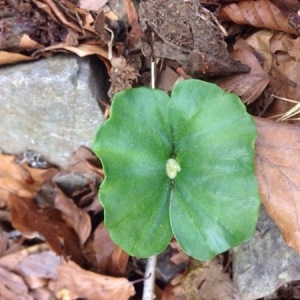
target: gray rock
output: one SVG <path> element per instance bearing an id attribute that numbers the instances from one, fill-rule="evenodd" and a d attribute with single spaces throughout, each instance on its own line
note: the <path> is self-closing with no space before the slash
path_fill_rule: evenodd
<path id="1" fill-rule="evenodd" d="M 300 253 L 287 246 L 284 242 L 280 233 L 276 225 L 268 216 L 263 207 L 262 207 L 259 221 L 257 227 L 257 231 L 251 240 L 238 247 L 233 250 L 233 280 L 243 298 L 247 300 L 261 298 L 272 293 L 282 285 L 288 282 L 300 279 Z"/>
<path id="2" fill-rule="evenodd" d="M 42 155 L 51 162 L 62 166 L 66 165 L 72 152 L 82 145 L 90 147 L 96 129 L 103 120 L 103 115 L 96 100 L 103 100 L 106 96 L 108 84 L 105 74 L 105 69 L 100 61 L 95 57 L 80 58 L 72 55 L 65 55 L 61 54 L 50 58 L 28 63 L 24 63 L 0 68 L 0 84 L 1 88 L 0 99 L 1 108 L 0 113 L 0 148 L 4 153 L 16 154 L 31 149 Z"/>

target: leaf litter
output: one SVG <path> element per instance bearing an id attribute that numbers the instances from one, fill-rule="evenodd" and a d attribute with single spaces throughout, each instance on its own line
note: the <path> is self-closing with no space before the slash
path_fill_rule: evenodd
<path id="1" fill-rule="evenodd" d="M 133 286 L 127 279 L 131 258 L 113 243 L 103 225 L 102 209 L 97 196 L 98 187 L 103 177 L 103 171 L 97 159 L 86 149 L 81 147 L 71 159 L 69 168 L 62 170 L 51 166 L 44 169 L 33 168 L 25 160 L 21 163 L 12 156 L 0 154 L 0 216 L 2 232 L 0 239 L 0 295 L 6 299 L 17 299 L 21 294 L 24 299 L 47 299 L 51 296 L 60 299 L 67 297 L 88 297 L 97 298 L 102 292 L 104 299 L 127 299 L 134 293 Z M 221 24 L 230 30 L 227 39 L 235 39 L 230 55 L 236 60 L 251 67 L 251 72 L 223 78 L 218 81 L 223 88 L 236 92 L 256 115 L 289 122 L 295 125 L 290 125 L 256 119 L 258 131 L 256 169 L 262 200 L 269 214 L 279 227 L 287 243 L 299 251 L 298 205 L 300 180 L 298 167 L 299 163 L 299 123 L 297 119 L 299 96 L 299 23 L 299 2 L 294 0 L 285 1 L 249 0 L 226 5 L 220 1 L 216 5 L 219 19 L 227 22 Z M 145 33 L 138 19 L 138 11 L 131 0 L 126 1 L 128 34 L 125 40 L 115 36 L 113 57 L 109 59 L 109 42 L 113 36 L 104 27 L 110 27 L 117 33 L 116 23 L 125 21 L 109 7 L 111 1 L 81 1 L 82 6 L 75 5 L 75 1 L 37 0 L 24 2 L 21 6 L 16 6 L 14 1 L 0 1 L 8 18 L 1 19 L 1 38 L 0 65 L 47 56 L 58 51 L 69 51 L 81 56 L 97 54 L 106 65 L 112 82 L 110 95 L 138 83 L 147 85 L 149 81 L 149 59 L 142 54 L 140 45 L 145 42 Z M 157 85 L 168 89 L 180 76 L 172 60 L 164 59 L 157 70 Z M 206 275 L 203 282 L 203 266 L 199 269 L 190 281 L 192 293 L 198 293 L 199 281 L 201 288 L 209 286 L 210 276 L 215 280 L 222 278 L 222 266 L 214 261 L 212 267 L 204 267 L 212 270 L 215 275 Z M 186 299 L 187 292 L 182 288 L 182 274 L 163 286 L 163 299 Z M 21 31 L 13 32 L 11 25 L 15 17 L 19 17 L 24 21 Z M 178 264 L 183 262 L 178 248 L 176 254 L 169 259 Z M 34 29 L 30 27 L 29 14 L 36 21 Z M 165 70 L 171 70 L 172 79 L 164 77 Z M 195 271 L 187 268 L 184 276 L 189 279 L 189 273 Z M 90 294 L 96 284 L 99 288 L 94 294 Z M 208 299 L 213 296 L 211 287 L 207 295 Z M 29 241 L 34 241 L 37 245 L 28 247 Z M 17 229 L 11 232 L 11 223 Z M 7 38 L 8 34 L 12 39 L 9 44 Z M 119 282 L 115 276 L 123 276 Z M 93 287 L 88 284 L 92 277 Z M 109 283 L 106 290 L 103 282 Z M 96 4 L 98 11 L 92 11 Z M 250 34 L 245 28 L 251 28 Z"/>
<path id="2" fill-rule="evenodd" d="M 9 221 L 15 230 L 15 237 L 8 231 L 4 231 L 0 238 L 0 277 L 2 278 L 0 286 L 0 295 L 6 299 L 16 299 L 22 295 L 23 299 L 47 299 L 51 296 L 61 300 L 65 297 L 95 299 L 127 299 L 135 293 L 133 286 L 125 276 L 128 259 L 128 255 L 118 248 L 111 240 L 99 216 L 102 210 L 97 195 L 102 172 L 99 162 L 93 154 L 85 148 L 79 148 L 70 160 L 70 168 L 66 170 L 60 170 L 56 168 L 40 169 L 30 167 L 27 163 L 16 163 L 14 156 L 1 154 L 0 183 L 1 189 L 5 185 L 6 189 L 2 191 L 2 210 L 9 210 L 10 216 Z M 28 241 L 35 241 L 36 245 L 31 247 L 25 246 Z M 78 175 L 77 183 L 73 184 L 74 174 Z M 24 170 L 27 172 L 24 177 Z"/>

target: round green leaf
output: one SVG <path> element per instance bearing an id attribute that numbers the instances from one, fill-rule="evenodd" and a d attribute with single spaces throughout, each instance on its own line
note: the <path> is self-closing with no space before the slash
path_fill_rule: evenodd
<path id="1" fill-rule="evenodd" d="M 111 117 L 99 128 L 94 141 L 93 150 L 101 157 L 105 173 L 105 179 L 101 186 L 99 196 L 105 210 L 105 224 L 108 229 L 113 240 L 128 253 L 137 256 L 146 257 L 162 251 L 168 244 L 172 235 L 169 217 L 169 202 L 171 190 L 171 183 L 165 171 L 165 165 L 172 152 L 172 143 L 169 123 L 167 116 L 167 112 L 170 99 L 165 93 L 159 90 L 153 90 L 142 87 L 125 91 L 117 94 L 113 101 L 111 109 Z"/>
<path id="2" fill-rule="evenodd" d="M 109 231 L 113 240 L 131 255 L 145 257 L 159 253 L 167 246 L 173 233 L 185 252 L 198 259 L 207 260 L 220 253 L 249 239 L 253 233 L 258 218 L 259 200 L 257 184 L 254 174 L 254 141 L 257 135 L 254 122 L 237 96 L 225 92 L 215 85 L 192 79 L 177 83 L 170 97 L 162 91 L 143 88 L 130 89 L 116 95 L 113 101 L 110 118 L 99 128 L 94 141 L 93 150 L 101 158 L 105 173 L 105 179 L 100 188 L 100 198 L 105 210 L 105 224 Z"/>
<path id="3" fill-rule="evenodd" d="M 205 82 L 199 84 L 192 80 L 176 85 L 171 96 L 172 105 L 170 105 L 170 121 L 173 132 L 174 155 L 181 168 L 175 180 L 170 203 L 170 215 L 171 223 L 175 237 L 184 251 L 190 255 L 202 260 L 207 260 L 220 253 L 247 240 L 253 233 L 257 221 L 259 202 L 257 183 L 254 174 L 254 141 L 256 137 L 256 131 L 253 119 L 246 111 L 244 106 L 237 96 L 225 92 L 216 86 Z"/>

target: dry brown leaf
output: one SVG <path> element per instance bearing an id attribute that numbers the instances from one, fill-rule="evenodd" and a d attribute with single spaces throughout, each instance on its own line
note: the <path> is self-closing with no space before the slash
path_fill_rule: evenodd
<path id="1" fill-rule="evenodd" d="M 21 299 L 28 300 L 32 300 L 32 299 L 28 293 L 29 292 L 28 287 L 22 278 L 18 275 L 14 273 L 9 271 L 2 267 L 0 267 L 0 297 L 1 299 L 10 300 Z"/>
<path id="2" fill-rule="evenodd" d="M 116 246 L 112 254 L 111 260 L 112 262 L 109 267 L 109 274 L 112 274 L 117 276 L 121 276 L 125 275 L 129 256 L 125 251 L 120 248 L 121 247 Z"/>
<path id="3" fill-rule="evenodd" d="M 76 206 L 73 200 L 65 196 L 61 190 L 57 188 L 57 192 L 54 203 L 54 207 L 62 212 L 62 218 L 70 227 L 74 229 L 78 236 L 82 246 L 86 242 L 91 232 L 92 227 L 90 218 L 88 214 L 84 211 Z"/>
<path id="4" fill-rule="evenodd" d="M 291 25 L 290 27 L 288 20 L 282 15 L 280 11 L 271 1 L 263 0 L 258 0 L 256 1 L 245 1 L 237 3 L 233 3 L 225 6 L 220 10 L 219 19 L 227 21 L 232 21 L 238 24 L 242 24 L 251 25 L 256 27 L 265 28 L 296 34 L 298 33 Z"/>
<path id="5" fill-rule="evenodd" d="M 43 47 L 42 45 L 33 40 L 26 34 L 24 34 L 21 38 L 20 40 L 19 49 L 23 50 L 32 49 L 37 49 Z"/>
<path id="6" fill-rule="evenodd" d="M 72 52 L 81 57 L 85 57 L 86 56 L 95 54 L 99 55 L 100 58 L 108 60 L 108 51 L 106 47 L 100 46 L 96 44 L 81 44 L 76 47 L 72 46 L 70 46 L 64 43 L 59 43 L 61 44 L 56 44 L 36 51 L 34 54 L 35 55 L 46 51 L 65 50 Z"/>
<path id="7" fill-rule="evenodd" d="M 286 243 L 295 249 L 300 251 L 300 163 L 300 128 L 297 126 L 256 118 L 255 120 L 258 132 L 258 137 L 256 141 L 256 173 L 258 181 L 260 194 L 264 205 L 269 215 L 278 226 Z"/>
<path id="8" fill-rule="evenodd" d="M 28 248 L 28 251 L 24 250 L 5 256 L 0 259 L 0 266 L 10 271 L 22 276 L 25 281 L 30 289 L 35 289 L 43 287 L 47 285 L 49 278 L 56 278 L 56 269 L 63 261 L 62 257 L 59 256 L 45 247 L 38 246 L 40 247 L 33 246 L 33 247 Z"/>
<path id="9" fill-rule="evenodd" d="M 125 5 L 127 16 L 128 22 L 131 26 L 131 29 L 128 38 L 129 43 L 132 47 L 136 46 L 140 39 L 144 37 L 144 34 L 141 28 L 140 22 L 139 21 L 139 17 L 136 8 L 132 0 L 127 0 L 125 1 Z"/>
<path id="10" fill-rule="evenodd" d="M 79 5 L 82 9 L 85 9 L 91 11 L 99 11 L 107 2 L 107 0 L 80 0 Z"/>
<path id="11" fill-rule="evenodd" d="M 192 259 L 188 269 L 185 274 L 175 278 L 163 293 L 162 300 L 184 300 L 188 299 L 207 300 L 223 299 L 226 300 L 239 300 L 241 299 L 233 285 L 233 283 L 228 273 L 224 273 L 222 265 L 215 259 L 208 262 L 203 262 Z"/>
<path id="12" fill-rule="evenodd" d="M 81 265 L 85 265 L 85 259 L 81 251 L 81 248 L 78 237 L 74 229 L 68 226 L 63 219 L 61 211 L 51 207 L 39 207 L 32 198 L 25 198 L 10 194 L 8 201 L 8 205 L 11 211 L 12 217 L 12 225 L 18 230 L 29 237 L 34 237 L 36 232 L 40 233 L 46 240 L 54 251 L 60 255 L 64 256 L 66 258 L 70 258 L 77 262 Z"/>
<path id="13" fill-rule="evenodd" d="M 0 271 L 3 268 L 9 272 L 9 278 L 13 278 L 15 275 L 22 276 L 22 280 L 26 283 L 26 288 L 30 290 L 28 294 L 32 297 L 25 298 L 26 294 L 19 295 L 15 295 L 11 298 L 7 297 L 3 297 L 1 283 L 5 282 L 1 277 L 0 290 L 0 299 L 34 299 L 45 300 L 53 298 L 53 294 L 47 288 L 49 280 L 56 277 L 56 268 L 63 262 L 63 258 L 50 251 L 48 244 L 41 244 L 33 246 L 24 248 L 24 249 L 0 258 Z M 22 282 L 20 287 L 22 288 Z"/>
<path id="14" fill-rule="evenodd" d="M 292 100 L 293 101 L 299 101 L 300 97 L 300 85 L 298 84 L 300 81 L 300 74 L 299 70 L 300 66 L 299 54 L 300 38 L 295 38 L 290 35 L 282 33 L 275 33 L 270 40 L 270 51 L 273 57 L 272 61 L 273 61 L 272 67 L 270 72 L 273 79 L 271 81 L 269 86 L 272 90 L 274 95 Z M 296 104 L 286 101 L 275 99 L 271 109 L 269 109 L 266 116 L 275 116 L 279 119 Z"/>
<path id="15" fill-rule="evenodd" d="M 106 274 L 117 276 L 124 275 L 126 269 L 128 258 L 128 254 L 118 247 L 112 240 L 108 232 L 103 223 L 100 223 L 97 227 L 94 232 L 93 243 L 93 248 L 98 267 L 101 273 Z"/>
<path id="16" fill-rule="evenodd" d="M 42 169 L 38 169 L 29 167 L 27 163 L 19 164 L 15 163 L 15 157 L 8 155 L 0 154 L 0 199 L 7 199 L 10 194 L 15 194 L 21 197 L 31 197 L 38 191 L 40 187 L 45 181 L 50 179 L 58 170 L 54 168 Z"/>
<path id="17" fill-rule="evenodd" d="M 88 149 L 84 147 L 79 147 L 75 153 L 74 153 L 70 159 L 70 164 L 69 162 L 68 170 L 70 170 L 74 172 L 83 173 L 95 173 L 101 175 L 103 175 L 103 171 L 99 160 L 95 154 L 94 154 Z"/>
<path id="18" fill-rule="evenodd" d="M 268 73 L 268 75 L 270 71 L 272 66 L 273 56 L 270 49 L 270 41 L 274 34 L 274 32 L 270 30 L 260 30 L 251 35 L 245 40 L 247 44 L 251 46 L 259 55 L 262 58 L 264 71 Z"/>
<path id="19" fill-rule="evenodd" d="M 133 285 L 125 278 L 116 278 L 105 276 L 81 269 L 78 265 L 71 261 L 64 263 L 57 268 L 57 278 L 49 284 L 50 289 L 55 293 L 57 299 L 75 299 L 79 298 L 84 299 L 93 299 L 110 300 L 115 299 L 122 300 L 126 300 L 135 294 Z M 63 296 L 68 297 L 70 298 L 63 298 Z"/>
<path id="20" fill-rule="evenodd" d="M 178 241 L 172 240 L 170 243 L 170 245 L 172 248 L 177 250 L 178 252 L 171 257 L 170 260 L 172 262 L 175 264 L 179 265 L 180 264 L 185 264 L 187 265 L 189 261 L 190 257 L 184 252 L 177 242 Z"/>
<path id="21" fill-rule="evenodd" d="M 239 46 L 239 48 L 233 51 L 230 55 L 236 60 L 238 60 L 245 64 L 247 64 L 251 69 L 249 73 L 236 75 L 224 78 L 219 81 L 218 85 L 229 92 L 233 92 L 240 96 L 243 101 L 247 104 L 249 104 L 256 100 L 261 94 L 264 90 L 270 81 L 270 77 L 268 75 L 263 69 L 256 57 L 252 52 L 248 50 L 246 46 L 243 47 Z M 242 43 L 240 40 L 240 44 Z"/>

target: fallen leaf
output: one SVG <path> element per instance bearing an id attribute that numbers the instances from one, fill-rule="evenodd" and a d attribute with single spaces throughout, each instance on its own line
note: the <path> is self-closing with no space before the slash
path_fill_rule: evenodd
<path id="1" fill-rule="evenodd" d="M 79 147 L 73 155 L 71 156 L 68 168 L 68 170 L 75 172 L 87 174 L 88 173 L 95 173 L 101 175 L 103 175 L 103 171 L 99 160 L 96 155 L 91 152 L 92 151 L 84 147 Z"/>
<path id="2" fill-rule="evenodd" d="M 32 299 L 28 293 L 29 291 L 28 287 L 22 278 L 22 277 L 14 273 L 9 271 L 2 267 L 0 267 L 0 298 L 3 299 L 8 300 L 21 299 L 28 300 L 32 300 Z"/>
<path id="3" fill-rule="evenodd" d="M 107 2 L 107 0 L 80 0 L 80 5 L 79 3 L 80 8 L 82 8 L 91 11 L 99 11 Z"/>
<path id="4" fill-rule="evenodd" d="M 225 6 L 221 9 L 219 14 L 219 18 L 224 21 L 230 21 L 234 22 L 238 24 L 242 24 L 251 25 L 255 27 L 265 28 L 282 31 L 287 33 L 291 33 L 295 34 L 299 33 L 291 26 L 290 27 L 288 20 L 283 16 L 278 8 L 269 1 L 265 0 L 258 0 L 256 1 L 244 1 L 230 4 Z"/>
<path id="5" fill-rule="evenodd" d="M 241 299 L 230 278 L 229 274 L 224 272 L 222 266 L 216 258 L 208 262 L 203 262 L 192 259 L 187 271 L 182 275 L 175 278 L 163 293 L 162 300 L 184 300 L 189 299 L 206 300 L 225 299 L 223 300 Z"/>
<path id="6" fill-rule="evenodd" d="M 66 223 L 69 226 L 74 229 L 78 236 L 82 246 L 86 242 L 91 232 L 92 227 L 90 218 L 88 214 L 83 210 L 77 207 L 72 199 L 66 197 L 60 189 L 57 189 L 57 193 L 54 202 L 54 207 L 62 212 L 62 218 Z"/>
<path id="7" fill-rule="evenodd" d="M 97 227 L 94 232 L 93 243 L 93 247 L 95 254 L 97 265 L 101 273 L 106 274 L 108 270 L 111 259 L 112 254 L 116 246 L 111 239 L 109 234 L 107 230 L 101 222 Z"/>
<path id="8" fill-rule="evenodd" d="M 142 31 L 141 26 L 139 21 L 139 17 L 135 6 L 133 2 L 134 1 L 128 0 L 125 1 L 125 6 L 127 15 L 128 23 L 130 24 L 131 28 L 131 29 L 128 36 L 128 40 L 131 47 L 136 46 L 139 41 L 143 38 L 144 38 L 144 34 Z"/>
<path id="9" fill-rule="evenodd" d="M 256 118 L 255 117 L 258 133 L 258 137 L 255 144 L 256 148 L 256 171 L 261 199 L 269 215 L 278 226 L 286 243 L 293 248 L 300 251 L 300 180 L 300 128 L 297 126 Z"/>
<path id="10" fill-rule="evenodd" d="M 134 286 L 125 278 L 117 278 L 105 276 L 81 269 L 78 265 L 71 261 L 61 264 L 57 269 L 57 278 L 51 281 L 49 285 L 50 289 L 55 293 L 57 299 L 75 299 L 79 298 L 88 299 L 93 299 L 110 300 L 115 299 L 122 300 L 128 299 L 135 294 Z M 66 296 L 70 298 L 62 298 L 62 296 Z"/>
<path id="11" fill-rule="evenodd" d="M 264 70 L 253 53 L 255 51 L 251 51 L 245 46 L 240 46 L 230 54 L 236 60 L 238 60 L 245 64 L 247 64 L 251 69 L 249 73 L 236 75 L 232 76 L 226 77 L 218 81 L 218 85 L 224 89 L 229 92 L 233 92 L 240 96 L 243 101 L 247 104 L 249 104 L 256 100 L 261 94 L 269 83 L 270 81 L 270 77 Z M 239 46 L 245 42 L 240 41 Z"/>
<path id="12" fill-rule="evenodd" d="M 46 240 L 54 251 L 60 255 L 64 256 L 66 259 L 70 258 L 77 262 L 81 265 L 85 265 L 85 259 L 82 253 L 78 237 L 74 229 L 68 226 L 63 219 L 61 211 L 52 207 L 39 207 L 32 198 L 26 198 L 17 196 L 11 194 L 8 199 L 8 205 L 11 211 L 12 219 L 12 225 L 18 230 L 28 237 L 34 237 L 36 232 L 40 233 Z"/>
<path id="13" fill-rule="evenodd" d="M 269 74 L 270 71 L 272 66 L 273 56 L 273 55 L 270 49 L 270 41 L 273 36 L 274 36 L 274 32 L 270 30 L 260 30 L 251 35 L 245 40 L 247 44 L 251 46 L 259 55 L 262 59 L 263 63 L 263 68 L 265 72 Z"/>
<path id="14" fill-rule="evenodd" d="M 297 102 L 300 98 L 300 86 L 298 83 L 300 80 L 300 72 L 298 71 L 300 67 L 300 58 L 299 54 L 300 38 L 296 38 L 290 35 L 282 33 L 275 33 L 270 40 L 270 51 L 272 54 L 272 67 L 270 72 L 272 79 L 269 85 L 270 89 L 272 89 L 275 96 L 287 99 L 286 101 L 276 98 L 271 107 L 264 116 L 276 116 L 279 120 L 296 104 L 291 101 Z"/>
<path id="15" fill-rule="evenodd" d="M 0 51 L 0 65 L 13 64 L 23 61 L 28 61 L 36 59 L 30 56 L 25 55 L 17 53 L 15 53 L 4 51 Z"/>
<path id="16" fill-rule="evenodd" d="M 126 269 L 128 258 L 128 254 L 118 247 L 112 240 L 110 236 L 102 221 L 97 227 L 94 232 L 93 241 L 92 239 L 93 250 L 98 268 L 102 274 L 107 274 L 117 276 L 124 275 Z"/>
<path id="17" fill-rule="evenodd" d="M 126 271 L 127 263 L 128 263 L 129 255 L 123 250 L 120 247 L 116 246 L 112 254 L 111 260 L 112 262 L 109 267 L 109 274 L 112 274 L 116 276 L 121 276 L 125 275 Z"/>
<path id="18" fill-rule="evenodd" d="M 15 156 L 0 154 L 0 199 L 7 199 L 10 194 L 15 194 L 21 197 L 31 197 L 38 191 L 41 186 L 45 181 L 50 179 L 58 170 L 54 168 L 42 169 L 33 168 L 29 167 L 27 163 L 15 163 Z"/>

